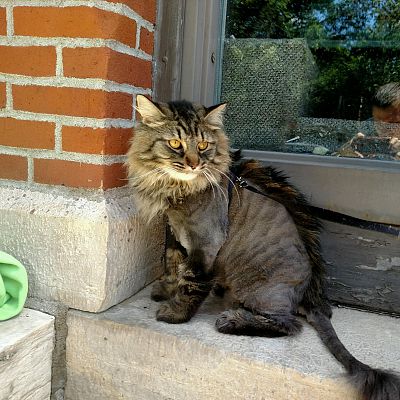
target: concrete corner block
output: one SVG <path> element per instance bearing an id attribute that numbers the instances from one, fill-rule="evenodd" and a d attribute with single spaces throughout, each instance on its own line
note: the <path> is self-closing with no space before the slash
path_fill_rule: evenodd
<path id="1" fill-rule="evenodd" d="M 37 311 L 27 309 L 23 309 L 20 315 L 12 319 L 0 323 L 0 399 L 15 400 L 47 400 L 50 398 L 51 386 L 51 368 L 54 332 L 54 318 L 50 316 Z"/>
<path id="2" fill-rule="evenodd" d="M 156 278 L 160 273 L 161 260 L 164 231 L 161 221 L 156 222 L 149 228 L 142 222 L 135 209 L 134 201 L 128 188 L 105 191 L 92 191 L 51 189 L 47 191 L 5 187 L 0 187 L 0 242 L 3 250 L 11 254 L 22 262 L 27 269 L 30 287 L 28 296 L 59 302 L 71 308 L 94 312 L 102 311 L 129 297 Z"/>

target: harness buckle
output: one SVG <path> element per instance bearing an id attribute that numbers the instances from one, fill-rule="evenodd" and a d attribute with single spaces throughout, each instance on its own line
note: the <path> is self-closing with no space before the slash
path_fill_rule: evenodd
<path id="1" fill-rule="evenodd" d="M 244 179 L 240 176 L 239 175 L 236 179 L 236 180 L 238 183 L 239 187 L 244 188 L 245 188 L 249 186 L 246 180 Z"/>

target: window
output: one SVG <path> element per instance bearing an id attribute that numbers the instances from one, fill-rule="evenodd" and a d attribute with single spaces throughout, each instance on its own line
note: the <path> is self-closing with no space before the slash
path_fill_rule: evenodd
<path id="1" fill-rule="evenodd" d="M 355 2 L 348 0 L 293 1 L 285 0 L 159 0 L 158 50 L 154 96 L 159 101 L 184 98 L 210 105 L 220 101 L 228 101 L 228 110 L 225 122 L 233 147 L 244 149 L 244 155 L 273 164 L 287 173 L 295 184 L 307 194 L 314 205 L 369 221 L 400 225 L 400 163 L 394 159 L 396 154 L 389 149 L 388 140 L 380 140 L 371 112 L 373 95 L 379 86 L 390 81 L 399 80 L 400 70 L 397 66 L 400 49 L 399 7 L 394 0 L 362 0 Z M 365 135 L 364 139 L 357 136 L 360 131 Z"/>
<path id="2" fill-rule="evenodd" d="M 395 0 L 340 0 L 294 1 L 228 0 L 227 5 L 226 32 L 224 46 L 221 97 L 230 104 L 226 125 L 235 145 L 253 149 L 394 161 L 400 159 L 400 23 L 400 7 Z"/>

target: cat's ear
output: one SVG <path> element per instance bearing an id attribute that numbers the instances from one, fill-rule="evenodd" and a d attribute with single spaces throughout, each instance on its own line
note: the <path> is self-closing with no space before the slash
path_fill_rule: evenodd
<path id="1" fill-rule="evenodd" d="M 158 107 L 150 100 L 146 96 L 142 95 L 136 95 L 136 104 L 137 104 L 135 108 L 142 117 L 142 123 L 151 127 L 155 127 L 163 125 L 165 123 L 166 117 Z"/>
<path id="2" fill-rule="evenodd" d="M 213 130 L 222 129 L 223 127 L 223 116 L 227 105 L 226 103 L 223 103 L 210 107 L 206 109 L 206 115 L 204 119 L 206 124 Z"/>

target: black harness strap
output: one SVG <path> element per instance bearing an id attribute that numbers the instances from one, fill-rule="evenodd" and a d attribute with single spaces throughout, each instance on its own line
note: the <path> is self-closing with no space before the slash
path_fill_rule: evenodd
<path id="1" fill-rule="evenodd" d="M 357 227 L 363 229 L 384 233 L 398 237 L 400 240 L 400 226 L 395 226 L 374 222 L 368 221 L 353 217 L 348 215 L 318 207 L 310 206 L 310 209 L 315 216 L 321 219 L 345 225 Z M 267 194 L 250 185 L 245 179 L 230 172 L 230 180 L 228 184 L 228 192 L 229 206 L 231 202 L 233 188 L 236 183 L 239 187 L 244 188 L 258 194 L 268 197 Z"/>
<path id="2" fill-rule="evenodd" d="M 357 227 L 363 229 L 389 234 L 397 237 L 400 239 L 400 226 L 394 226 L 381 223 L 373 222 L 353 217 L 348 215 L 333 211 L 313 206 L 310 207 L 316 217 L 329 221 L 334 222 L 345 225 Z"/>
<path id="3" fill-rule="evenodd" d="M 265 193 L 250 185 L 248 183 L 245 179 L 240 176 L 237 176 L 233 173 L 231 171 L 229 175 L 230 177 L 227 190 L 228 192 L 228 209 L 231 203 L 233 187 L 237 184 L 240 188 L 244 188 L 255 193 L 268 197 Z"/>

